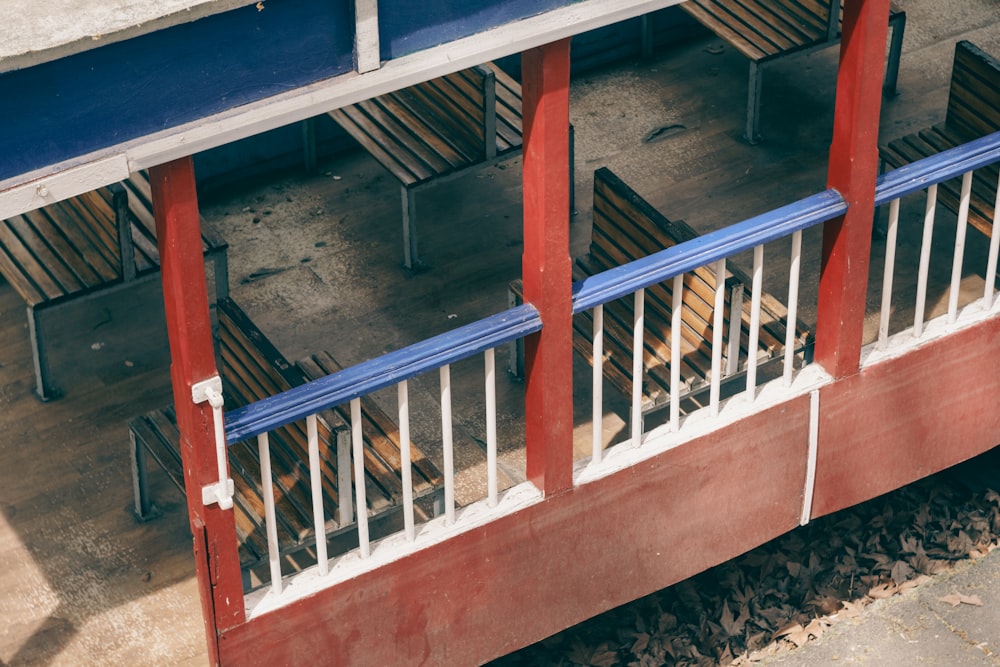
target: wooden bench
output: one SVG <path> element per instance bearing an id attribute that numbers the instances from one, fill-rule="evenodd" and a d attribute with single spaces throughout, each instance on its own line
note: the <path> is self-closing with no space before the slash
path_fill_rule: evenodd
<path id="1" fill-rule="evenodd" d="M 575 260 L 574 279 L 579 280 L 697 237 L 697 232 L 684 222 L 667 220 L 606 167 L 595 171 L 592 238 L 589 254 Z M 708 388 L 711 380 L 711 346 L 714 334 L 714 296 L 717 278 L 712 267 L 703 267 L 684 275 L 681 345 L 681 396 L 692 396 Z M 672 280 L 645 289 L 642 411 L 644 415 L 668 405 L 670 396 Z M 722 380 L 733 379 L 745 373 L 751 316 L 750 279 L 731 263 L 727 262 Z M 630 296 L 604 305 L 604 376 L 625 396 L 632 394 L 633 300 Z M 761 299 L 759 346 L 753 352 L 761 363 L 780 358 L 785 346 L 787 309 L 780 301 L 765 292 Z M 574 315 L 573 348 L 592 365 L 593 339 L 592 312 Z M 795 351 L 811 353 L 812 335 L 801 322 L 796 322 Z M 523 371 L 523 350 L 517 347 L 512 355 L 512 374 L 519 376 Z M 512 303 L 523 302 L 522 284 L 518 280 L 511 284 Z"/>
<path id="2" fill-rule="evenodd" d="M 964 40 L 956 43 L 945 121 L 917 131 L 880 146 L 880 157 L 884 167 L 897 168 L 1000 130 L 1000 62 L 971 43 Z M 998 164 L 975 170 L 971 194 L 968 223 L 987 236 L 991 235 L 998 177 Z M 957 214 L 959 208 L 961 189 L 961 177 L 939 184 L 938 201 Z"/>
<path id="3" fill-rule="evenodd" d="M 329 112 L 331 117 L 401 183 L 402 191 L 404 265 L 409 269 L 419 265 L 416 225 L 416 193 L 426 186 L 459 175 L 469 168 L 494 164 L 520 154 L 522 146 L 521 85 L 493 63 L 467 69 Z M 572 145 L 569 163 L 572 171 Z"/>
<path id="4" fill-rule="evenodd" d="M 678 6 L 750 60 L 750 68 L 745 131 L 745 139 L 752 144 L 760 141 L 759 124 L 763 67 L 783 57 L 822 48 L 840 42 L 842 1 L 833 3 L 828 0 L 687 0 Z M 890 95 L 895 93 L 906 17 L 905 12 L 891 6 L 889 22 L 891 37 L 883 91 Z"/>
<path id="5" fill-rule="evenodd" d="M 0 273 L 14 288 L 26 303 L 38 397 L 45 401 L 59 394 L 48 366 L 42 315 L 66 303 L 93 297 L 156 275 L 159 265 L 149 180 L 145 172 L 138 172 L 126 181 L 83 194 L 0 222 Z M 203 223 L 203 252 L 214 262 L 217 297 L 224 297 L 228 290 L 226 244 L 206 231 Z"/>
<path id="6" fill-rule="evenodd" d="M 299 365 L 290 364 L 235 302 L 226 297 L 218 302 L 219 352 L 226 409 L 248 404 L 341 368 L 329 354 L 315 355 Z M 295 422 L 269 433 L 279 549 L 285 562 L 308 564 L 315 543 L 306 423 Z M 371 398 L 364 397 L 362 403 L 367 513 L 375 536 L 395 526 L 402 503 L 401 461 L 398 429 Z M 351 435 L 347 406 L 322 412 L 317 420 L 324 508 L 328 539 L 355 537 L 346 535 L 356 526 L 352 478 Z M 136 517 L 144 521 L 160 515 L 149 494 L 147 479 L 148 457 L 152 457 L 179 489 L 184 490 L 183 468 L 179 448 L 180 438 L 172 406 L 133 418 L 129 423 Z M 230 473 L 235 486 L 234 507 L 242 567 L 248 571 L 267 561 L 267 543 L 258 445 L 256 439 L 229 446 Z M 411 446 L 414 498 L 436 502 L 442 487 L 441 474 L 416 446 Z M 341 549 L 351 548 L 349 541 Z"/>

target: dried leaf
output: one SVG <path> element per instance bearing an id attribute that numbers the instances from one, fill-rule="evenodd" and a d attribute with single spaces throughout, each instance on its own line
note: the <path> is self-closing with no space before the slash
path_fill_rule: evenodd
<path id="1" fill-rule="evenodd" d="M 905 562 L 900 560 L 895 562 L 890 570 L 890 576 L 897 585 L 901 584 L 908 580 L 914 573 L 913 568 Z"/>
<path id="2" fill-rule="evenodd" d="M 871 587 L 866 595 L 875 599 L 883 599 L 888 598 L 897 593 L 897 586 L 891 581 Z"/>
<path id="3" fill-rule="evenodd" d="M 592 667 L 613 667 L 621 663 L 616 652 L 608 650 L 598 650 L 591 657 L 588 664 Z"/>
<path id="4" fill-rule="evenodd" d="M 644 632 L 636 633 L 636 638 L 630 649 L 633 654 L 637 656 L 644 651 L 645 651 L 648 646 L 650 638 L 650 635 Z"/>
<path id="5" fill-rule="evenodd" d="M 930 581 L 931 578 L 926 575 L 922 574 L 899 585 L 898 590 L 901 593 L 919 586 Z"/>
<path id="6" fill-rule="evenodd" d="M 967 604 L 973 606 L 983 606 L 983 603 L 978 595 L 967 595 L 959 593 L 954 593 L 938 598 L 938 600 L 951 604 L 954 608 L 960 604 Z"/>

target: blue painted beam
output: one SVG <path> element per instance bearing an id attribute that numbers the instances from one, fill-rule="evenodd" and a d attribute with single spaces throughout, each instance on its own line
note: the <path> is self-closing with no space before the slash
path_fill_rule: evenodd
<path id="1" fill-rule="evenodd" d="M 227 444 L 232 444 L 384 388 L 391 387 L 402 381 L 458 361 L 541 330 L 542 322 L 534 305 L 525 304 L 484 319 L 384 355 L 246 406 L 232 410 L 225 415 Z"/>
<path id="2" fill-rule="evenodd" d="M 249 6 L 0 76 L 0 180 L 50 165 L 350 71 L 353 64 L 353 23 L 350 0 L 286 0 L 263 3 L 264 10 Z"/>
<path id="3" fill-rule="evenodd" d="M 268 0 L 255 6 L 243 7 L 20 70 L 0 74 L 0 182 L 55 165 L 63 165 L 113 147 L 351 72 L 353 68 L 354 27 L 353 0 Z M 388 0 L 380 3 L 380 43 L 388 60 L 516 22 L 575 2 L 571 0 L 450 0 L 428 3 Z"/>

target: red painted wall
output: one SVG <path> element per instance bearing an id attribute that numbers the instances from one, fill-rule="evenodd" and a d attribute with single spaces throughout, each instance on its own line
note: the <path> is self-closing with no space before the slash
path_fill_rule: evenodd
<path id="1" fill-rule="evenodd" d="M 900 360 L 877 364 L 820 391 L 819 449 L 813 516 L 821 516 L 858 503 L 907 484 L 979 454 L 1000 443 L 1000 373 L 1000 319 L 995 319 L 922 346 Z"/>
<path id="2" fill-rule="evenodd" d="M 808 397 L 802 397 L 602 480 L 575 489 L 451 541 L 426 550 L 221 634 L 220 649 L 224 664 L 241 665 L 315 664 L 317 660 L 340 665 L 474 665 L 505 654 L 589 617 L 676 582 L 797 527 L 801 511 L 808 429 Z"/>

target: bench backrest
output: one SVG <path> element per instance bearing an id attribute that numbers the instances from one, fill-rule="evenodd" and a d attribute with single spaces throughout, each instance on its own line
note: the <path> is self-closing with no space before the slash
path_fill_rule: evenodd
<path id="1" fill-rule="evenodd" d="M 595 173 L 592 238 L 589 256 L 578 263 L 590 274 L 610 269 L 697 237 L 697 232 L 684 222 L 668 220 L 609 170 L 603 167 Z M 682 377 L 703 376 L 711 364 L 711 349 L 709 344 L 713 337 L 716 278 L 713 269 L 703 267 L 685 275 L 682 299 L 682 345 L 684 364 Z M 647 288 L 645 309 L 646 331 L 646 369 L 656 368 L 669 361 L 669 348 L 672 306 L 672 283 L 664 282 Z M 727 311 L 734 291 L 742 296 L 742 287 L 731 279 L 727 289 Z"/>
<path id="2" fill-rule="evenodd" d="M 945 125 L 971 140 L 1000 130 L 1000 62 L 967 40 L 961 40 L 956 45 Z"/>
<path id="3" fill-rule="evenodd" d="M 228 408 L 240 406 L 271 396 L 304 383 L 307 379 L 297 367 L 289 363 L 235 302 L 228 298 L 219 300 L 217 306 L 222 379 Z M 312 512 L 311 489 L 308 465 L 309 457 L 308 434 L 304 423 L 296 422 L 269 432 L 272 473 L 279 524 L 279 542 L 295 544 L 307 538 L 312 530 Z M 332 425 L 325 413 L 317 420 L 317 425 L 325 514 L 329 521 L 339 519 L 339 506 L 336 446 L 337 435 L 347 435 L 346 427 L 335 419 Z M 230 447 L 230 465 L 235 480 L 238 475 L 246 475 L 244 493 L 252 504 L 259 502 L 260 473 L 257 441 L 236 444 Z M 263 517 L 263 506 L 255 509 L 254 517 Z"/>
<path id="4" fill-rule="evenodd" d="M 493 64 L 472 67 L 397 91 L 394 95 L 418 118 L 429 125 L 442 128 L 440 135 L 470 162 L 493 158 L 499 152 L 503 152 L 521 144 L 520 111 L 520 85 Z"/>

